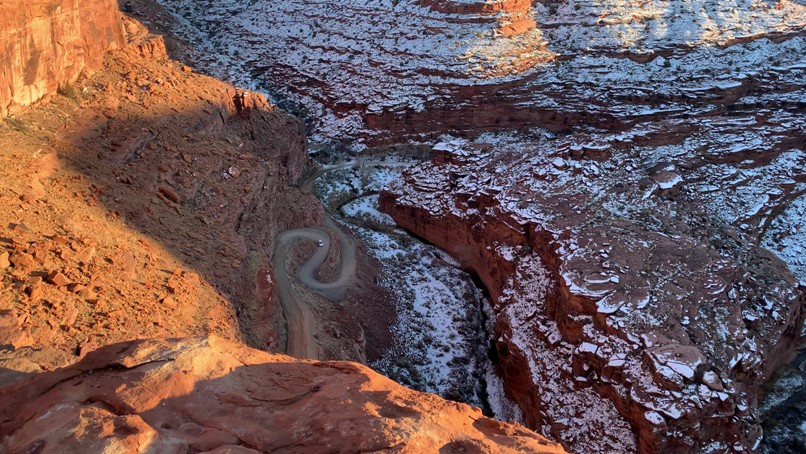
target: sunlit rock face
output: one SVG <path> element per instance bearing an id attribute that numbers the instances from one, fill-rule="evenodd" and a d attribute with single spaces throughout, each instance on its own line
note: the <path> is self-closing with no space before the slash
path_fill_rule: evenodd
<path id="1" fill-rule="evenodd" d="M 428 0 L 409 1 L 383 0 L 369 4 L 361 1 L 340 0 L 335 2 L 265 1 L 248 6 L 239 2 L 222 2 L 211 8 L 184 1 L 160 2 L 191 19 L 194 25 L 209 33 L 215 28 L 213 45 L 235 56 L 246 70 L 301 107 L 306 115 L 317 122 L 319 137 L 375 136 L 388 119 L 373 119 L 374 125 L 366 124 L 366 117 L 420 113 L 432 106 L 436 108 L 500 84 L 518 81 L 524 73 L 554 58 L 554 53 L 547 48 L 541 32 L 536 27 L 530 1 L 483 2 Z M 423 123 L 420 128 L 423 132 L 429 126 Z"/>
<path id="2" fill-rule="evenodd" d="M 678 115 L 692 111 L 710 111 L 750 90 L 771 72 L 783 84 L 798 74 L 790 67 L 802 54 L 806 7 L 798 2 L 731 1 L 569 2 L 410 0 L 381 0 L 370 4 L 354 0 L 320 1 L 257 1 L 227 0 L 210 5 L 186 0 L 160 0 L 166 7 L 187 18 L 198 42 L 225 57 L 205 63 L 243 82 L 257 78 L 281 97 L 290 101 L 316 126 L 314 139 L 355 139 L 375 143 L 427 137 L 446 131 L 460 132 L 538 125 L 562 131 L 582 124 L 619 129 L 653 114 Z"/>
<path id="3" fill-rule="evenodd" d="M 3 419 L 0 428 L 0 447 L 6 452 L 230 452 L 247 453 L 288 451 L 291 445 L 296 452 L 363 452 L 393 450 L 408 453 L 460 450 L 508 453 L 564 453 L 563 448 L 517 425 L 496 421 L 482 416 L 479 410 L 432 395 L 409 390 L 357 363 L 300 361 L 283 355 L 271 354 L 213 336 L 202 338 L 139 341 L 110 345 L 89 354 L 84 360 L 67 368 L 45 373 L 0 390 Z"/>
<path id="4" fill-rule="evenodd" d="M 507 388 L 525 412 L 527 424 L 578 452 L 718 452 L 747 450 L 756 446 L 762 436 L 756 406 L 763 382 L 803 344 L 806 313 L 802 270 L 795 276 L 783 260 L 757 244 L 782 235 L 803 250 L 804 234 L 790 228 L 799 218 L 779 212 L 787 206 L 803 204 L 804 138 L 773 127 L 763 132 L 769 148 L 751 150 L 738 146 L 752 117 L 708 118 L 720 132 L 696 133 L 672 141 L 681 126 L 669 123 L 629 130 L 621 144 L 604 157 L 589 136 L 560 139 L 520 134 L 487 134 L 475 142 L 456 140 L 437 144 L 435 162 L 416 167 L 380 195 L 380 206 L 399 224 L 452 253 L 482 278 L 494 301 L 496 341 Z M 803 130 L 804 118 L 787 118 Z"/>
<path id="5" fill-rule="evenodd" d="M 101 67 L 106 50 L 121 48 L 125 42 L 122 24 L 115 0 L 45 0 L 31 1 L 13 0 L 0 3 L 0 53 L 3 57 L 0 61 L 0 119 L 50 94 L 54 94 L 59 87 L 66 86 L 76 80 L 81 72 L 96 70 Z"/>

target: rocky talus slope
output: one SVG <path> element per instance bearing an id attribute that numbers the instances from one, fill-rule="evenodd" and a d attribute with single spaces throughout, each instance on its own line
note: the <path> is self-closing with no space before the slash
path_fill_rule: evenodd
<path id="1" fill-rule="evenodd" d="M 278 230 L 321 220 L 321 207 L 311 195 L 286 187 L 300 176 L 306 162 L 304 133 L 298 120 L 277 111 L 258 95 L 237 92 L 227 84 L 189 72 L 167 59 L 163 42 L 130 20 L 126 24 L 129 47 L 108 55 L 103 68 L 91 77 L 77 80 L 68 93 L 53 98 L 53 103 L 10 118 L 0 128 L 3 229 L 0 253 L 3 337 L 3 343 L 19 350 L 2 355 L 19 370 L 34 371 L 71 361 L 100 345 L 129 339 L 214 333 L 274 350 L 283 349 L 283 321 L 266 275 L 270 272 L 265 254 Z"/>
<path id="2" fill-rule="evenodd" d="M 478 409 L 404 388 L 357 363 L 302 361 L 280 355 L 274 355 L 215 337 L 178 340 L 153 340 L 129 342 L 102 347 L 71 367 L 38 375 L 0 392 L 0 433 L 7 435 L 0 440 L 0 451 L 53 453 L 72 452 L 183 452 L 208 453 L 403 452 L 563 453 L 563 448 L 524 428 L 484 417 Z"/>
<path id="3" fill-rule="evenodd" d="M 301 122 L 275 109 L 261 96 L 200 75 L 167 58 L 164 41 L 115 10 L 109 13 L 126 33 L 127 46 L 107 54 L 101 69 L 75 80 L 53 72 L 45 86 L 63 87 L 61 96 L 51 92 L 53 102 L 12 116 L 0 125 L 0 174 L 2 231 L 0 243 L 0 344 L 10 349 L 0 352 L 4 381 L 74 361 L 98 346 L 129 339 L 214 333 L 274 352 L 285 349 L 285 324 L 274 287 L 269 255 L 276 235 L 284 229 L 322 224 L 323 208 L 311 194 L 293 186 L 307 168 L 306 141 Z M 344 306 L 330 310 L 343 321 L 328 320 L 329 332 L 320 337 L 326 358 L 363 359 L 363 332 Z"/>

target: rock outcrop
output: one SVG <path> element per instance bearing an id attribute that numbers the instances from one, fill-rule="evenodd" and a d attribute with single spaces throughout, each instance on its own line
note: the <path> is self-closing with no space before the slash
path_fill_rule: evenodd
<path id="1" fill-rule="evenodd" d="M 126 44 L 116 0 L 11 0 L 0 3 L 0 56 L 0 119 L 49 95 L 55 94 L 59 87 L 71 92 L 71 85 L 83 71 L 90 72 L 101 69 L 106 51 L 121 48 Z"/>
<path id="2" fill-rule="evenodd" d="M 466 16 L 468 21 L 476 20 L 489 21 L 489 18 L 472 17 L 478 15 L 494 15 L 499 26 L 492 31 L 504 37 L 509 37 L 522 34 L 535 29 L 536 23 L 531 12 L 532 0 L 461 1 L 445 0 L 419 0 L 418 3 L 440 13 Z"/>
<path id="3" fill-rule="evenodd" d="M 758 243 L 781 247 L 780 238 L 803 245 L 803 234 L 796 229 L 799 214 L 786 214 L 787 207 L 803 201 L 802 165 L 806 151 L 791 147 L 804 144 L 803 117 L 781 111 L 770 114 L 779 121 L 766 123 L 763 160 L 742 168 L 746 178 L 736 178 L 735 163 L 763 155 L 737 146 L 754 116 L 707 119 L 711 130 L 690 134 L 692 124 L 645 125 L 621 137 L 621 147 L 578 134 L 555 140 L 518 135 L 487 137 L 488 143 L 457 140 L 437 145 L 435 162 L 412 170 L 380 197 L 380 205 L 397 223 L 452 253 L 480 276 L 495 301 L 497 346 L 509 390 L 525 412 L 527 424 L 577 451 L 706 452 L 755 448 L 761 435 L 756 406 L 762 383 L 803 344 L 806 304 L 798 258 L 791 258 L 792 269 Z"/>
<path id="4" fill-rule="evenodd" d="M 0 389 L 0 444 L 7 452 L 193 452 L 232 453 L 281 452 L 420 452 L 561 453 L 563 448 L 520 426 L 485 418 L 480 411 L 464 404 L 446 401 L 436 396 L 406 389 L 356 363 L 299 361 L 285 356 L 273 355 L 215 337 L 131 342 L 103 347 L 73 366 L 39 375 L 11 387 Z"/>
<path id="5" fill-rule="evenodd" d="M 502 11 L 511 12 L 522 12 L 528 10 L 532 5 L 532 0 L 472 0 L 468 1 L 442 0 L 417 0 L 417 3 L 443 13 L 460 14 L 475 14 L 494 13 Z"/>
<path id="6" fill-rule="evenodd" d="M 216 59 L 199 56 L 209 70 L 234 80 L 265 81 L 314 126 L 313 140 L 359 140 L 371 145 L 432 138 L 444 132 L 472 134 L 485 130 L 538 126 L 560 131 L 589 126 L 621 130 L 651 117 L 670 116 L 685 118 L 693 112 L 712 112 L 757 89 L 778 86 L 785 93 L 787 84 L 800 78 L 806 26 L 806 6 L 796 1 L 695 2 L 682 0 L 664 2 L 594 1 L 381 0 L 370 5 L 360 0 L 314 1 L 309 2 L 224 0 L 211 6 L 188 0 L 165 0 L 160 2 L 192 24 L 185 37 L 219 54 Z M 803 103 L 797 96 L 778 96 L 775 103 Z"/>

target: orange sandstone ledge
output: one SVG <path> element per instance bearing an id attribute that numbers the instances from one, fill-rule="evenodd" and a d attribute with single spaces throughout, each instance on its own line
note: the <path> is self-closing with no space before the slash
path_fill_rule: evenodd
<path id="1" fill-rule="evenodd" d="M 136 341 L 110 345 L 96 350 L 74 365 L 54 371 L 43 373 L 0 390 L 0 452 L 204 452 L 229 453 L 280 452 L 475 452 L 504 453 L 509 452 L 562 453 L 562 447 L 516 424 L 500 422 L 483 416 L 477 408 L 407 389 L 359 364 L 346 362 L 318 362 L 297 360 L 283 355 L 271 354 L 216 337 Z"/>

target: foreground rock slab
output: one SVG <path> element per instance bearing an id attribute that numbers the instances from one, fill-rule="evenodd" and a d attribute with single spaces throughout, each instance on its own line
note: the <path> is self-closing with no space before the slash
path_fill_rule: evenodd
<path id="1" fill-rule="evenodd" d="M 67 368 L 41 374 L 0 390 L 0 452 L 289 452 L 369 452 L 389 450 L 399 452 L 515 452 L 560 453 L 563 448 L 522 427 L 484 417 L 478 409 L 407 389 L 356 363 L 302 361 L 257 350 L 216 337 L 199 338 L 137 341 L 106 346 L 87 355 L 84 360 Z"/>

